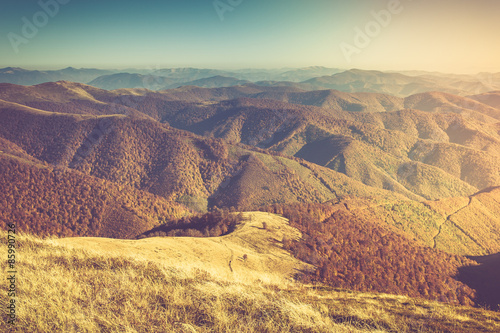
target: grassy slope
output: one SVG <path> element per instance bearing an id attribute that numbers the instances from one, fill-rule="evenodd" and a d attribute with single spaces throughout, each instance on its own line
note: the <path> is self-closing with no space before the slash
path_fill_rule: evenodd
<path id="1" fill-rule="evenodd" d="M 301 238 L 301 233 L 289 226 L 286 219 L 272 214 L 260 212 L 244 213 L 248 221 L 239 225 L 235 231 L 227 235 L 219 237 L 198 238 L 184 237 L 156 237 L 138 240 L 127 240 L 92 238 L 66 238 L 55 240 L 54 243 L 81 249 L 103 251 L 112 255 L 124 255 L 137 256 L 169 266 L 198 268 L 205 270 L 223 279 L 250 282 L 258 280 L 271 281 L 282 283 L 291 279 L 297 271 L 307 269 L 311 266 L 290 256 L 288 252 L 282 250 L 280 245 L 284 235 L 295 238 Z M 263 230 L 263 223 L 267 225 Z"/>
<path id="2" fill-rule="evenodd" d="M 251 275 L 237 275 L 240 266 L 234 265 L 234 275 L 227 272 L 227 262 L 207 253 L 199 261 L 199 265 L 188 266 L 179 261 L 173 265 L 168 251 L 161 252 L 164 239 L 133 241 L 129 244 L 141 244 L 140 250 L 129 248 L 126 242 L 100 239 L 65 239 L 41 240 L 32 236 L 18 236 L 18 269 L 21 273 L 18 282 L 18 329 L 31 332 L 51 332 L 55 331 L 80 332 L 108 331 L 139 332 L 163 331 L 170 332 L 394 332 L 495 332 L 500 329 L 500 317 L 498 313 L 467 307 L 457 307 L 400 296 L 352 292 L 329 288 L 313 288 L 280 279 L 267 279 L 266 268 L 254 270 Z M 267 240 L 269 236 L 278 238 L 281 232 L 292 232 L 281 218 L 253 214 L 251 222 L 220 240 L 228 246 L 244 247 L 250 261 L 268 255 L 272 256 L 282 251 Z M 6 286 L 2 283 L 0 297 L 2 305 L 6 302 Z M 223 258 L 227 258 L 229 248 L 219 247 Z M 264 218 L 270 231 L 260 229 Z M 182 241 L 198 244 L 199 240 L 187 239 Z M 94 249 L 82 249 L 92 243 L 96 244 Z M 2 331 L 8 330 L 3 320 L 0 325 Z M 7 251 L 2 241 L 1 251 Z M 7 235 L 1 231 L 2 240 Z"/>
<path id="3" fill-rule="evenodd" d="M 460 203 L 456 202 L 461 198 L 446 199 L 435 202 L 430 202 L 429 206 L 441 213 L 446 220 L 443 225 L 440 233 L 435 240 L 454 248 L 453 252 L 458 253 L 466 253 L 469 255 L 484 255 L 496 253 L 500 251 L 500 234 L 499 230 L 500 222 L 500 188 L 496 187 L 481 191 L 473 196 L 466 198 L 462 198 Z M 446 240 L 446 232 L 442 231 L 451 229 L 455 229 L 455 237 Z"/>
<path id="4" fill-rule="evenodd" d="M 468 256 L 472 255 L 476 256 L 492 254 L 500 251 L 500 235 L 498 231 L 500 227 L 500 188 L 496 187 L 475 194 L 469 197 L 457 197 L 427 202 L 382 200 L 355 198 L 345 198 L 339 202 L 346 205 L 351 213 L 358 217 L 391 225 L 402 231 L 407 238 L 418 240 L 427 246 L 432 247 L 451 253 Z"/>

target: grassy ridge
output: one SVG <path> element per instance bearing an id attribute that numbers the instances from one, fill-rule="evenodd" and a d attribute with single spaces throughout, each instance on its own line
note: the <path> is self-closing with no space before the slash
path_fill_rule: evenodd
<path id="1" fill-rule="evenodd" d="M 500 314 L 467 307 L 458 307 L 404 297 L 351 292 L 326 288 L 313 289 L 300 285 L 267 285 L 263 283 L 246 284 L 221 280 L 203 271 L 184 268 L 165 267 L 136 256 L 110 256 L 103 253 L 71 249 L 67 247 L 54 245 L 53 241 L 18 235 L 19 248 L 18 315 L 17 329 L 27 332 L 93 332 L 97 331 L 122 332 L 368 332 L 471 332 L 475 331 L 494 332 L 500 330 Z M 0 300 L 3 305 L 7 300 L 6 284 L 1 284 Z M 8 333 L 9 329 L 4 320 L 0 324 L 0 330 Z M 0 249 L 4 254 L 7 246 L 2 242 Z M 0 237 L 6 240 L 6 233 L 2 231 Z"/>

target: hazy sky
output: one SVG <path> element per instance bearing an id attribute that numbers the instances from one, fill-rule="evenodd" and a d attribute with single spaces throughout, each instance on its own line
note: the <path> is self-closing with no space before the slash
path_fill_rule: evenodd
<path id="1" fill-rule="evenodd" d="M 482 71 L 500 71 L 500 46 L 498 34 L 500 30 L 500 1 L 496 0 L 257 0 L 216 0 L 217 10 L 213 0 L 144 0 L 0 0 L 0 67 L 15 66 L 33 69 L 55 69 L 69 66 L 78 67 L 122 68 L 130 67 L 155 68 L 165 67 L 254 68 L 319 66 L 389 70 L 426 70 L 461 73 L 472 73 Z M 380 13 L 379 22 L 375 19 L 373 12 Z"/>

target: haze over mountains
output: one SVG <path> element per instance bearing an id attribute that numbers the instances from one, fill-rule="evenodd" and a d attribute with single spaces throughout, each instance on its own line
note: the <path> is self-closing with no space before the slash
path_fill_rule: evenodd
<path id="1" fill-rule="evenodd" d="M 245 69 L 232 71 L 209 69 L 185 68 L 157 69 L 140 69 L 108 70 L 90 69 L 84 68 L 78 69 L 71 67 L 59 70 L 40 71 L 11 67 L 0 69 L 0 82 L 11 83 L 23 85 L 30 85 L 55 81 L 64 80 L 82 83 L 88 83 L 96 79 L 96 87 L 105 88 L 100 86 L 104 84 L 114 85 L 114 87 L 109 86 L 107 89 L 147 87 L 148 84 L 158 81 L 165 81 L 165 84 L 158 88 L 165 88 L 169 85 L 173 85 L 177 84 L 175 88 L 187 82 L 220 76 L 227 77 L 234 77 L 239 80 L 256 81 L 290 81 L 297 82 L 307 80 L 318 76 L 331 75 L 339 72 L 342 70 L 315 66 L 299 69 L 286 68 L 279 70 L 271 70 Z M 140 81 L 134 82 L 136 86 L 130 87 L 120 85 L 120 79 L 125 78 L 137 78 L 144 81 Z"/>
<path id="2" fill-rule="evenodd" d="M 488 297 L 491 291 L 477 286 L 485 271 L 495 272 L 489 259 L 482 268 L 473 269 L 477 263 L 462 256 L 494 255 L 500 248 L 500 93 L 498 75 L 463 76 L 432 73 L 389 73 L 357 70 L 341 71 L 313 66 L 307 69 L 271 71 L 244 70 L 228 72 L 196 69 L 161 69 L 153 73 L 119 73 L 69 69 L 52 72 L 28 72 L 18 69 L 2 69 L 0 79 L 17 83 L 0 83 L 0 220 L 23 220 L 22 231 L 44 235 L 134 238 L 185 216 L 222 207 L 242 211 L 261 209 L 276 213 L 290 211 L 290 221 L 306 235 L 289 249 L 295 257 L 314 267 L 314 280 L 334 286 L 444 300 L 452 303 L 494 305 L 498 297 Z M 410 276 L 407 287 L 379 284 L 382 278 L 372 272 L 385 268 L 387 276 Z M 34 84 L 19 84 L 70 73 L 74 79 Z M 377 266 L 363 264 L 363 245 L 369 248 Z M 401 256 L 401 264 L 395 264 L 399 243 L 415 249 Z M 380 237 L 380 243 L 368 243 L 366 232 Z M 447 268 L 442 272 L 432 267 L 432 259 Z M 294 215 L 292 206 L 307 213 Z M 76 82 L 78 76 L 92 84 Z M 423 266 L 431 275 L 421 275 Z M 354 264 L 348 259 L 361 258 Z M 337 242 L 344 244 L 342 253 Z"/>
<path id="3" fill-rule="evenodd" d="M 123 88 L 146 88 L 152 90 L 172 89 L 182 86 L 189 85 L 210 88 L 252 84 L 263 86 L 293 87 L 308 91 L 330 89 L 334 89 L 346 92 L 373 92 L 389 94 L 401 97 L 424 92 L 439 91 L 463 96 L 484 93 L 500 89 L 500 73 L 480 73 L 476 75 L 465 75 L 445 74 L 430 72 L 408 71 L 400 73 L 353 69 L 349 70 L 314 66 L 297 69 L 268 70 L 264 69 L 223 70 L 188 68 L 104 70 L 69 67 L 61 70 L 40 71 L 9 67 L 0 69 L 0 82 L 28 85 L 64 80 L 87 84 L 100 88 L 111 90 Z"/>

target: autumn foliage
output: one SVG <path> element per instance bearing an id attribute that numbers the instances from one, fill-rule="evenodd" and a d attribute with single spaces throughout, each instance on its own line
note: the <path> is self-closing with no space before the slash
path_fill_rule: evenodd
<path id="1" fill-rule="evenodd" d="M 186 214 L 188 209 L 177 203 L 168 201 L 161 197 L 126 186 L 122 186 L 100 179 L 84 175 L 71 169 L 59 170 L 34 164 L 15 158 L 1 157 L 0 162 L 0 189 L 0 221 L 17 224 L 19 231 L 40 235 L 75 236 L 96 236 L 120 238 L 132 238 L 168 220 Z"/>
<path id="2" fill-rule="evenodd" d="M 283 239 L 284 247 L 299 259 L 315 265 L 315 270 L 302 274 L 301 279 L 307 282 L 321 282 L 335 287 L 363 291 L 371 291 L 405 295 L 468 305 L 474 304 L 474 290 L 454 278 L 458 272 L 458 268 L 474 264 L 474 262 L 464 257 L 450 254 L 423 246 L 383 227 L 371 222 L 354 216 L 346 209 L 340 209 L 329 204 L 296 204 L 284 206 L 275 205 L 263 209 L 270 212 L 281 214 L 290 220 L 291 225 L 299 229 L 303 234 L 303 238 L 299 240 Z"/>
<path id="3" fill-rule="evenodd" d="M 168 222 L 143 234 L 138 238 L 151 237 L 160 237 L 164 236 L 175 237 L 216 237 L 225 235 L 231 232 L 236 228 L 237 224 L 244 220 L 242 213 L 232 213 L 227 209 L 215 209 L 208 213 L 182 217 L 182 218 Z"/>

